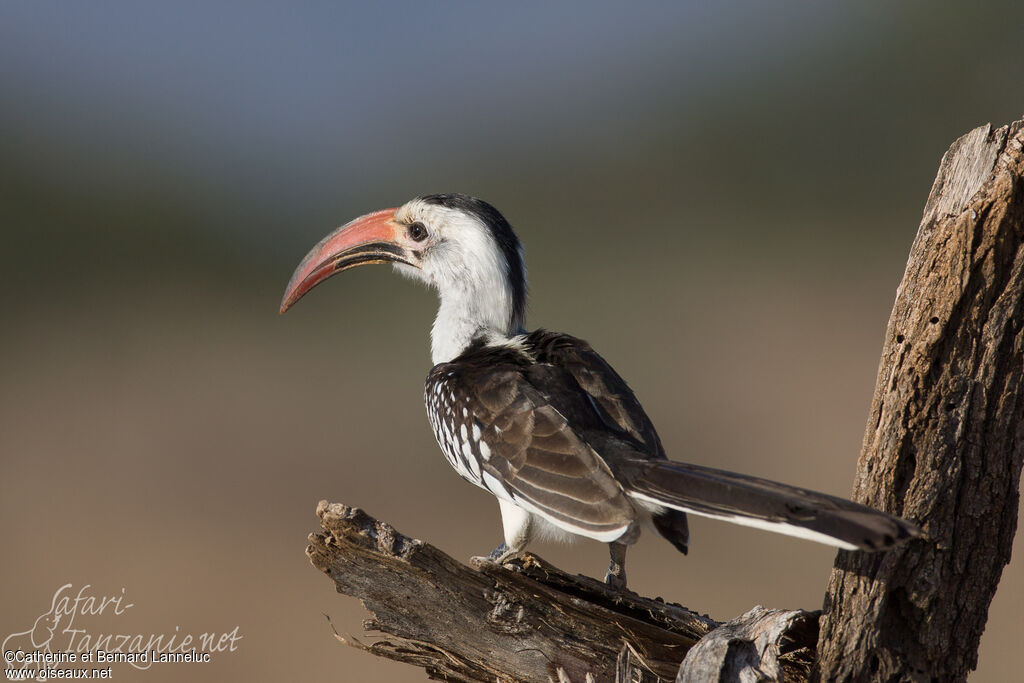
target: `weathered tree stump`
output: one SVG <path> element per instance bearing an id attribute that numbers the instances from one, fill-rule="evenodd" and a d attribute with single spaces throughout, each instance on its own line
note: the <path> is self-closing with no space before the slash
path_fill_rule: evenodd
<path id="1" fill-rule="evenodd" d="M 360 598 L 375 618 L 364 626 L 392 636 L 371 645 L 338 637 L 373 654 L 422 666 L 431 677 L 459 681 L 807 681 L 958 681 L 976 666 L 978 642 L 1014 536 L 1024 443 L 1024 120 L 996 130 L 984 125 L 959 139 L 944 156 L 917 234 L 889 323 L 854 489 L 855 500 L 920 523 L 928 535 L 887 553 L 840 552 L 829 582 L 819 631 L 819 613 L 754 609 L 725 625 L 664 601 L 613 591 L 599 581 L 562 572 L 532 556 L 503 567 L 484 560 L 469 568 L 422 541 L 410 539 L 356 509 L 320 502 L 321 532 L 310 536 L 309 557 L 345 593 Z"/>
<path id="2" fill-rule="evenodd" d="M 1004 566 L 1009 562 L 1017 517 L 1019 486 L 1024 450 L 1024 120 L 995 130 L 983 125 L 955 142 L 941 161 L 890 317 L 852 499 L 920 523 L 930 538 L 878 555 L 840 552 L 827 591 L 819 645 L 821 679 L 829 681 L 963 680 L 976 665 L 978 643 Z"/>

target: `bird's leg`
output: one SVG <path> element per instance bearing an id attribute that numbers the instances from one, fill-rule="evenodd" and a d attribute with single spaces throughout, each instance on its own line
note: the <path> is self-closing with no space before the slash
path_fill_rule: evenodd
<path id="1" fill-rule="evenodd" d="M 487 559 L 494 562 L 498 562 L 508 551 L 508 546 L 503 542 L 487 555 Z"/>
<path id="2" fill-rule="evenodd" d="M 626 579 L 625 564 L 627 545 L 619 542 L 612 542 L 609 544 L 610 556 L 610 561 L 608 571 L 605 578 L 605 582 L 611 587 L 617 590 L 622 590 L 626 588 L 627 583 Z"/>
<path id="3" fill-rule="evenodd" d="M 487 559 L 498 564 L 501 564 L 516 558 L 523 552 L 523 546 L 515 547 L 510 547 L 507 543 L 503 542 L 492 551 L 487 557 Z"/>
<path id="4" fill-rule="evenodd" d="M 640 528 L 635 519 L 626 531 L 615 541 L 609 543 L 610 559 L 609 568 L 605 578 L 606 584 L 617 590 L 625 590 L 626 586 L 625 558 L 628 546 L 636 542 L 640 534 Z"/>
<path id="5" fill-rule="evenodd" d="M 505 540 L 487 556 L 488 560 L 501 564 L 517 557 L 522 553 L 530 540 L 534 529 L 532 515 L 516 505 L 505 500 L 499 499 Z"/>

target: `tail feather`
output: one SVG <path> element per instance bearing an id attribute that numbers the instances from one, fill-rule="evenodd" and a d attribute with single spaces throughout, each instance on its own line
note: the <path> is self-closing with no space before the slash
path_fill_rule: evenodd
<path id="1" fill-rule="evenodd" d="M 624 478 L 628 495 L 651 504 L 807 539 L 849 550 L 881 551 L 923 535 L 923 531 L 913 523 L 848 500 L 755 477 L 667 460 L 644 460 L 635 462 L 628 468 L 630 476 Z"/>

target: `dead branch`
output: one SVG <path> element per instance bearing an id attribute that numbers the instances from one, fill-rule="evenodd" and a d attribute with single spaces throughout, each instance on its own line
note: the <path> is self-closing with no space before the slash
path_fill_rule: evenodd
<path id="1" fill-rule="evenodd" d="M 458 562 L 431 545 L 403 536 L 390 526 L 354 508 L 322 501 L 317 510 L 323 530 L 311 536 L 307 552 L 313 564 L 333 578 L 339 592 L 360 598 L 375 618 L 364 626 L 393 636 L 368 645 L 344 637 L 342 641 L 376 655 L 422 666 L 432 678 L 460 681 L 674 681 L 684 656 L 695 643 L 718 626 L 718 622 L 677 605 L 612 590 L 598 580 L 567 574 L 533 556 L 502 566 L 481 560 L 474 569 Z M 758 642 L 789 638 L 783 648 L 791 656 L 780 664 L 799 680 L 798 672 L 808 669 L 810 658 L 795 653 L 812 651 L 816 634 L 796 623 L 801 618 L 816 622 L 816 614 L 785 613 L 785 621 Z M 756 613 L 766 634 L 771 615 Z"/>

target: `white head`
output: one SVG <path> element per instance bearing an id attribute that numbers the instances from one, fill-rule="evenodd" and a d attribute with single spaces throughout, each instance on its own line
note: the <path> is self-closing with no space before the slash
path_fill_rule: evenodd
<path id="1" fill-rule="evenodd" d="M 526 283 L 521 244 L 504 217 L 492 206 L 481 200 L 457 193 L 418 197 L 397 208 L 380 211 L 358 218 L 333 232 L 312 249 L 296 270 L 286 291 L 281 308 L 282 313 L 312 288 L 335 273 L 361 265 L 390 262 L 403 274 L 426 283 L 437 290 L 441 301 L 439 311 L 432 330 L 432 359 L 435 364 L 453 359 L 478 335 L 506 339 L 523 331 L 526 299 Z"/>

